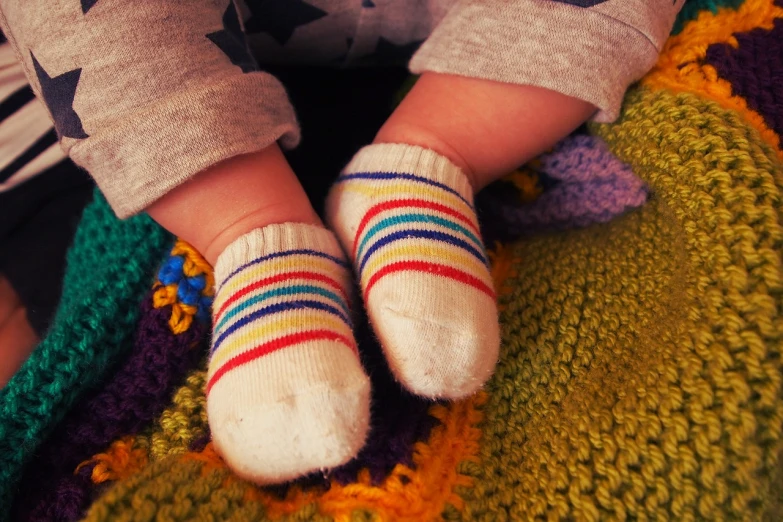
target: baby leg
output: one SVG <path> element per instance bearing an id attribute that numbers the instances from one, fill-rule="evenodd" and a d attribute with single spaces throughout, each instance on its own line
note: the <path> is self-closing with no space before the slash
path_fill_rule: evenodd
<path id="1" fill-rule="evenodd" d="M 300 138 L 295 116 L 282 84 L 255 64 L 242 33 L 242 12 L 233 0 L 204 0 L 117 5 L 102 1 L 48 3 L 43 0 L 0 1 L 0 25 L 13 46 L 34 89 L 47 106 L 65 152 L 92 175 L 113 209 L 121 219 L 146 209 L 161 225 L 197 247 L 215 267 L 214 327 L 208 372 L 207 407 L 213 442 L 230 467 L 240 475 L 260 483 L 284 481 L 309 472 L 336 466 L 352 458 L 364 443 L 369 418 L 369 382 L 359 362 L 350 322 L 348 265 L 333 234 L 322 227 L 276 144 L 292 148 Z"/>
<path id="2" fill-rule="evenodd" d="M 38 341 L 37 335 L 28 322 L 25 309 L 18 296 L 7 279 L 0 273 L 0 348 L 2 356 L 0 360 L 0 388 L 4 387 L 33 350 Z"/>
<path id="3" fill-rule="evenodd" d="M 260 483 L 279 482 L 310 472 L 341 465 L 357 454 L 365 440 L 369 421 L 369 381 L 360 364 L 352 331 L 348 295 L 351 289 L 349 267 L 334 235 L 324 228 L 276 144 L 260 152 L 233 158 L 212 167 L 167 194 L 148 209 L 149 214 L 166 228 L 192 243 L 215 267 L 216 294 L 213 309 L 213 332 L 208 373 L 207 408 L 213 441 L 226 461 L 238 474 Z"/>
<path id="4" fill-rule="evenodd" d="M 498 356 L 499 332 L 495 295 L 473 205 L 474 192 L 545 150 L 585 121 L 596 109 L 589 103 L 541 88 L 426 72 L 376 136 L 374 144 L 362 149 L 348 165 L 329 196 L 327 211 L 330 223 L 355 263 L 371 323 L 380 339 L 391 367 L 400 382 L 415 393 L 435 397 L 458 398 L 475 392 L 491 374 Z"/>

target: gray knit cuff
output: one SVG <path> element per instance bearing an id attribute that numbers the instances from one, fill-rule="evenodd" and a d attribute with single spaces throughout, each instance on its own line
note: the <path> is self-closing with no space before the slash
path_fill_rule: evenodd
<path id="1" fill-rule="evenodd" d="M 249 73 L 173 94 L 139 112 L 129 114 L 113 126 L 102 129 L 85 140 L 75 142 L 70 151 L 71 158 L 91 173 L 117 215 L 122 219 L 142 210 L 171 190 L 205 169 L 219 162 L 235 156 L 260 150 L 279 140 L 284 147 L 293 147 L 298 143 L 300 135 L 295 115 L 282 85 L 271 75 L 264 73 Z"/>
<path id="2" fill-rule="evenodd" d="M 413 73 L 428 71 L 465 76 L 515 84 L 539 86 L 592 103 L 600 110 L 593 119 L 599 122 L 610 122 L 618 117 L 624 94 L 630 84 L 642 77 L 656 62 L 658 54 L 656 46 L 644 32 L 596 9 L 578 7 L 561 2 L 531 0 L 524 2 L 462 2 L 450 11 L 415 55 L 409 65 Z"/>

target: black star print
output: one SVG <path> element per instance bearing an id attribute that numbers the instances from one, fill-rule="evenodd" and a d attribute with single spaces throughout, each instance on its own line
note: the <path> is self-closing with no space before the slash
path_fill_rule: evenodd
<path id="1" fill-rule="evenodd" d="M 415 41 L 400 45 L 395 44 L 387 39 L 380 37 L 377 44 L 376 49 L 372 56 L 373 60 L 376 60 L 380 63 L 394 63 L 407 61 L 419 47 L 423 42 L 423 40 Z"/>
<path id="2" fill-rule="evenodd" d="M 97 0 L 81 0 L 81 3 L 83 14 L 85 14 L 99 1 Z"/>
<path id="3" fill-rule="evenodd" d="M 340 67 L 340 66 L 344 65 L 348 57 L 351 48 L 353 44 L 354 39 L 349 37 L 350 38 L 346 38 L 346 52 L 339 56 L 331 60 L 330 63 L 334 66 Z"/>
<path id="4" fill-rule="evenodd" d="M 244 74 L 258 69 L 257 65 L 248 49 L 246 39 L 242 31 L 238 15 L 233 0 L 229 4 L 222 18 L 224 29 L 205 35 L 226 54 L 233 65 L 239 66 Z"/>
<path id="5" fill-rule="evenodd" d="M 77 86 L 80 78 L 81 68 L 69 71 L 53 78 L 45 71 L 31 52 L 32 60 L 40 86 L 41 93 L 54 121 L 56 130 L 61 137 L 69 137 L 77 139 L 83 139 L 88 137 L 82 126 L 81 119 L 73 108 L 73 103 Z"/>
<path id="6" fill-rule="evenodd" d="M 288 41 L 297 27 L 307 24 L 326 16 L 327 12 L 308 4 L 302 0 L 248 0 L 247 5 L 253 15 L 246 25 L 247 33 L 257 33 L 264 32 L 268 33 L 279 43 L 283 45 Z"/>

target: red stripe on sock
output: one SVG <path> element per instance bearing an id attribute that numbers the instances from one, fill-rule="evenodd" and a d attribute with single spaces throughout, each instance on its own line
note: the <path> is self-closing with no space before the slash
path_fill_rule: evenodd
<path id="1" fill-rule="evenodd" d="M 318 281 L 325 283 L 339 291 L 340 295 L 345 301 L 346 304 L 351 302 L 339 283 L 329 277 L 319 273 L 308 271 L 295 271 L 280 274 L 257 281 L 245 287 L 234 294 L 223 304 L 214 317 L 214 322 L 216 325 L 221 316 L 230 305 L 249 293 L 260 288 L 291 279 L 306 279 Z"/>
<path id="2" fill-rule="evenodd" d="M 438 211 L 456 218 L 465 223 L 480 237 L 480 232 L 471 220 L 466 216 L 450 207 L 437 203 L 419 199 L 404 199 L 400 200 L 391 200 L 374 206 L 370 208 L 361 221 L 355 236 L 354 241 L 352 257 L 355 259 L 360 238 L 364 230 L 371 219 L 383 211 L 404 207 L 409 207 L 429 209 Z"/>
<path id="3" fill-rule="evenodd" d="M 260 345 L 237 356 L 232 358 L 223 365 L 212 377 L 207 384 L 206 389 L 206 395 L 219 379 L 229 371 L 254 360 L 276 351 L 292 345 L 315 340 L 330 340 L 340 342 L 346 345 L 358 355 L 358 349 L 355 343 L 350 339 L 331 330 L 313 330 L 287 335 Z"/>
<path id="4" fill-rule="evenodd" d="M 401 261 L 386 266 L 374 274 L 370 279 L 364 292 L 364 299 L 367 300 L 370 290 L 380 279 L 389 274 L 401 271 L 408 271 L 425 272 L 450 278 L 473 287 L 481 291 L 495 300 L 496 296 L 494 290 L 479 279 L 465 272 L 442 264 L 419 261 Z"/>

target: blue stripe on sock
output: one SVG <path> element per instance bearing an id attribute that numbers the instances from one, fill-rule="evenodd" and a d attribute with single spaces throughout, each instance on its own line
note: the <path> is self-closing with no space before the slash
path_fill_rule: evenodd
<path id="1" fill-rule="evenodd" d="M 437 216 L 433 216 L 425 214 L 404 214 L 383 219 L 368 230 L 363 237 L 357 250 L 357 258 L 361 258 L 362 252 L 367 242 L 375 235 L 382 230 L 403 223 L 433 223 L 445 227 L 462 234 L 472 241 L 478 247 L 483 248 L 482 242 L 469 230 L 453 221 Z"/>
<path id="2" fill-rule="evenodd" d="M 381 238 L 368 249 L 359 267 L 359 271 L 361 274 L 365 265 L 374 252 L 388 244 L 397 241 L 412 238 L 421 238 L 444 242 L 463 249 L 488 266 L 488 262 L 481 252 L 465 241 L 445 233 L 437 231 L 403 230 L 388 235 Z"/>
<path id="3" fill-rule="evenodd" d="M 352 329 L 352 324 L 349 318 L 336 308 L 332 306 L 318 301 L 308 300 L 298 300 L 287 302 L 277 303 L 253 312 L 234 323 L 218 336 L 210 350 L 210 356 L 214 353 L 228 336 L 247 325 L 262 317 L 273 314 L 293 310 L 313 309 L 324 311 L 338 317 Z"/>
<path id="4" fill-rule="evenodd" d="M 307 293 L 320 295 L 333 301 L 345 312 L 346 316 L 351 314 L 340 296 L 330 291 L 314 285 L 292 285 L 268 291 L 261 294 L 253 295 L 249 299 L 242 301 L 227 312 L 213 330 L 218 331 L 224 326 L 227 321 L 249 307 L 274 297 L 289 296 L 298 294 Z"/>
<path id="5" fill-rule="evenodd" d="M 216 289 L 216 293 L 233 277 L 240 272 L 249 267 L 262 262 L 276 258 L 294 255 L 310 255 L 328 259 L 336 263 L 346 269 L 350 269 L 350 265 L 344 260 L 319 251 L 308 249 L 299 249 L 297 250 L 293 250 L 274 253 L 269 255 L 254 259 L 251 261 L 242 265 L 229 274 L 220 284 L 220 287 Z"/>
<path id="6" fill-rule="evenodd" d="M 423 183 L 440 188 L 456 196 L 472 209 L 474 208 L 472 204 L 455 190 L 445 184 L 412 174 L 404 173 L 373 172 L 359 173 L 343 174 L 337 179 L 336 184 L 354 179 L 383 180 L 403 179 Z"/>

